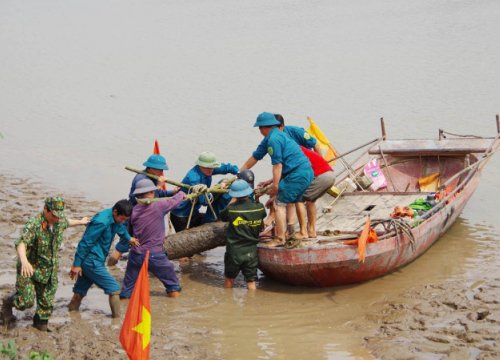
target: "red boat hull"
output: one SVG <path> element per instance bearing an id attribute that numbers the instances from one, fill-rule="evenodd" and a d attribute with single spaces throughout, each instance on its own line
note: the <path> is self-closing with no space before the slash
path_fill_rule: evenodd
<path id="1" fill-rule="evenodd" d="M 385 275 L 409 263 L 425 252 L 456 220 L 477 187 L 479 179 L 478 171 L 459 193 L 437 212 L 418 226 L 412 229 L 414 245 L 408 236 L 401 234 L 400 238 L 394 237 L 367 245 L 365 263 L 359 263 L 356 246 L 339 246 L 327 245 L 304 248 L 288 249 L 280 247 L 271 247 L 259 246 L 259 267 L 266 275 L 279 281 L 294 285 L 321 287 L 327 287 L 357 283 Z"/>

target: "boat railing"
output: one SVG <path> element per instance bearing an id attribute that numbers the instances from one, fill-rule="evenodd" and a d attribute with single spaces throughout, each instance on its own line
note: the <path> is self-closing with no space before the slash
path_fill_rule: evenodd
<path id="1" fill-rule="evenodd" d="M 453 198 L 457 192 L 461 191 L 464 187 L 472 178 L 477 172 L 480 165 L 491 157 L 493 153 L 489 153 L 479 160 L 473 164 L 464 169 L 442 184 L 440 188 L 443 189 L 453 180 L 467 171 L 469 171 L 466 177 L 451 191 L 442 199 L 431 209 L 421 215 L 420 219 L 424 220 L 428 218 L 441 209 L 447 204 L 449 200 Z"/>

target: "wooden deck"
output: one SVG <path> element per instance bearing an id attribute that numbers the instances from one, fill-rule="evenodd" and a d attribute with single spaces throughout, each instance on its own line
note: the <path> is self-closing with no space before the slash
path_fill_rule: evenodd
<path id="1" fill-rule="evenodd" d="M 327 195 L 318 200 L 317 205 L 318 218 L 317 221 L 317 231 L 321 233 L 325 231 L 333 232 L 336 231 L 348 232 L 353 231 L 360 231 L 364 224 L 367 214 L 369 214 L 374 219 L 389 218 L 390 214 L 396 206 L 405 207 L 420 198 L 425 198 L 429 194 L 424 192 L 419 193 L 403 194 L 373 193 L 353 194 L 348 193 L 343 195 L 329 209 L 329 205 L 333 202 L 334 198 Z"/>

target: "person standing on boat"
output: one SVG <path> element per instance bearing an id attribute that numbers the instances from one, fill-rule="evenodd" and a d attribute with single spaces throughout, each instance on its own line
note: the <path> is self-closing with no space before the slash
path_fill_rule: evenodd
<path id="1" fill-rule="evenodd" d="M 43 211 L 34 217 L 30 218 L 23 228 L 20 238 L 15 243 L 18 256 L 15 292 L 4 299 L 2 307 L 2 315 L 4 324 L 7 328 L 15 319 L 13 312 L 13 307 L 19 310 L 24 310 L 32 307 L 36 301 L 36 310 L 33 319 L 33 326 L 41 331 L 48 331 L 48 321 L 52 313 L 55 294 L 58 286 L 58 273 L 59 265 L 58 252 L 62 244 L 64 231 L 68 226 L 85 225 L 90 221 L 86 216 L 79 220 L 67 219 L 64 213 L 65 203 L 63 197 L 46 197 Z"/>
<path id="2" fill-rule="evenodd" d="M 284 117 L 280 114 L 274 114 L 275 118 L 280 122 L 279 129 L 285 133 L 300 146 L 314 151 L 321 155 L 321 149 L 319 144 L 316 139 L 312 136 L 303 128 L 297 126 L 285 125 Z M 287 235 L 296 237 L 297 238 L 304 238 L 308 237 L 308 234 L 305 223 L 300 222 L 305 219 L 305 208 L 300 202 L 293 204 L 289 204 L 287 207 Z M 294 225 L 296 221 L 296 218 L 295 214 L 297 214 L 300 228 L 299 233 L 294 234 Z M 261 182 L 258 186 L 266 186 L 272 182 Z"/>
<path id="3" fill-rule="evenodd" d="M 235 280 L 240 271 L 243 273 L 248 290 L 256 290 L 257 271 L 258 265 L 257 246 L 259 239 L 259 234 L 263 227 L 263 221 L 266 216 L 266 212 L 264 207 L 261 203 L 256 203 L 248 197 L 254 192 L 251 187 L 246 181 L 239 179 L 232 183 L 229 190 L 229 194 L 233 199 L 229 205 L 221 212 L 221 219 L 228 222 L 226 238 L 226 252 L 224 258 L 224 271 L 225 277 L 224 284 L 224 288 L 232 288 Z"/>
<path id="4" fill-rule="evenodd" d="M 279 121 L 280 124 L 278 129 L 282 131 L 286 134 L 299 145 L 312 150 L 321 155 L 321 149 L 319 144 L 316 139 L 312 136 L 303 128 L 297 126 L 285 125 L 284 117 L 280 114 L 274 114 L 275 118 Z"/>
<path id="5" fill-rule="evenodd" d="M 206 223 L 212 222 L 217 219 L 209 207 L 204 214 L 199 212 L 201 206 L 209 206 L 208 201 L 211 201 L 212 208 L 216 211 L 224 208 L 228 204 L 221 205 L 217 202 L 224 201 L 224 197 L 219 197 L 214 201 L 212 194 L 208 193 L 198 197 L 194 204 L 190 201 L 185 201 L 177 208 L 172 211 L 170 217 L 176 232 L 182 231 L 187 227 L 189 218 L 191 212 L 191 217 L 189 226 L 194 227 Z M 190 169 L 182 181 L 182 183 L 192 186 L 196 186 L 199 190 L 205 190 L 211 187 L 213 175 L 228 174 L 238 174 L 238 166 L 230 163 L 221 163 L 217 161 L 214 153 L 206 151 L 200 154 L 194 167 Z M 180 188 L 183 192 L 188 193 L 188 188 Z"/>
<path id="6" fill-rule="evenodd" d="M 312 181 L 314 177 L 310 162 L 301 150 L 298 144 L 285 134 L 278 128 L 280 123 L 272 113 L 264 112 L 258 116 L 254 127 L 258 127 L 264 138 L 250 157 L 241 168 L 241 170 L 250 169 L 267 154 L 271 157 L 273 177 L 271 183 L 270 197 L 275 197 L 274 202 L 276 210 L 276 238 L 270 245 L 282 245 L 285 243 L 286 225 L 286 205 L 300 201 L 303 194 Z"/>
<path id="7" fill-rule="evenodd" d="M 299 218 L 300 230 L 300 234 L 306 234 L 310 238 L 316 238 L 316 208 L 315 201 L 334 185 L 335 181 L 333 170 L 326 160 L 319 154 L 302 146 L 301 146 L 301 149 L 310 161 L 315 177 L 314 179 L 304 193 L 300 202 L 297 203 L 297 214 Z M 304 209 L 307 211 L 307 227 L 306 225 Z"/>
<path id="8" fill-rule="evenodd" d="M 169 297 L 176 297 L 180 295 L 181 288 L 173 265 L 169 260 L 163 248 L 166 232 L 164 219 L 168 212 L 177 207 L 185 200 L 185 193 L 179 192 L 168 200 L 162 200 L 150 203 L 140 203 L 134 206 L 130 220 L 131 225 L 134 230 L 134 235 L 138 240 L 139 244 L 131 249 L 128 260 L 122 288 L 120 295 L 121 298 L 130 298 L 145 257 L 146 252 L 149 250 L 149 272 L 153 273 L 163 284 Z M 156 185 L 149 179 L 142 179 L 137 184 L 133 194 L 139 199 L 151 199 L 155 197 Z"/>
<path id="9" fill-rule="evenodd" d="M 73 289 L 73 296 L 68 307 L 70 311 L 78 311 L 82 300 L 86 295 L 91 286 L 95 284 L 102 289 L 109 297 L 109 302 L 113 318 L 120 317 L 120 302 L 119 298 L 120 286 L 118 283 L 108 271 L 105 266 L 105 261 L 115 235 L 119 235 L 121 239 L 129 242 L 131 246 L 135 246 L 139 244 L 136 238 L 130 236 L 127 229 L 126 222 L 129 218 L 132 212 L 132 204 L 127 200 L 120 200 L 112 208 L 106 209 L 96 214 L 89 223 L 85 232 L 77 247 L 73 263 L 70 272 L 71 279 L 77 279 Z"/>
<path id="10" fill-rule="evenodd" d="M 134 193 L 138 182 L 145 179 L 151 179 L 154 184 L 157 188 L 154 192 L 155 198 L 174 196 L 181 188 L 177 187 L 172 190 L 163 190 L 164 180 L 163 171 L 169 169 L 164 156 L 157 154 L 151 154 L 143 164 L 146 168 L 143 172 L 160 177 L 158 180 L 149 178 L 146 174 L 138 174 L 133 178 L 129 194 L 129 200 L 134 207 L 136 204 Z M 120 241 L 116 244 L 115 248 L 108 259 L 108 266 L 114 266 L 119 260 L 122 254 L 129 251 L 129 245 L 127 241 Z M 129 229 L 129 233 L 133 233 L 133 229 Z"/>

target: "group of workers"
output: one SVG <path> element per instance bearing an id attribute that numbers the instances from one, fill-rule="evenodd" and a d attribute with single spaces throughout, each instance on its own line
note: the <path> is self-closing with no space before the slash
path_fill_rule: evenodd
<path id="1" fill-rule="evenodd" d="M 314 202 L 334 184 L 333 170 L 323 158 L 317 141 L 301 127 L 285 126 L 282 115 L 265 112 L 259 115 L 254 125 L 265 138 L 241 167 L 228 163 L 219 163 L 212 152 L 203 152 L 182 181 L 182 187 L 165 191 L 163 172 L 168 166 L 163 155 L 151 155 L 144 164 L 145 170 L 133 178 L 128 200 L 120 200 L 113 207 L 99 212 L 90 219 L 86 217 L 79 220 L 69 219 L 64 215 L 65 201 L 60 197 L 46 197 L 42 212 L 28 220 L 15 244 L 18 257 L 15 292 L 5 297 L 2 306 L 3 325 L 10 326 L 16 321 L 12 309 L 24 310 L 37 304 L 32 326 L 42 331 L 47 331 L 58 283 L 58 252 L 62 244 L 63 232 L 68 226 L 86 225 L 86 229 L 77 247 L 69 276 L 76 280 L 73 290 L 73 296 L 68 306 L 70 311 L 79 311 L 82 300 L 94 283 L 108 295 L 112 317 L 120 317 L 120 299 L 129 299 L 145 257 L 149 252 L 149 269 L 164 285 L 168 297 L 180 296 L 181 287 L 173 266 L 163 248 L 166 232 L 165 217 L 170 211 L 170 220 L 176 232 L 220 219 L 228 222 L 224 263 L 224 287 L 231 288 L 240 270 L 250 290 L 256 288 L 258 262 L 257 246 L 267 212 L 254 196 L 254 177 L 250 169 L 268 153 L 272 164 L 272 179 L 260 183 L 257 187 L 266 189 L 270 199 L 266 204 L 275 214 L 275 237 L 266 246 L 296 246 L 302 238 L 316 238 L 315 220 L 316 216 Z M 121 287 L 104 264 L 116 234 L 120 239 L 108 260 L 108 265 L 114 265 L 125 251 L 130 253 Z M 228 192 L 211 193 L 212 175 L 229 174 L 237 175 L 235 180 L 221 182 L 219 188 Z M 294 234 L 293 227 L 295 210 L 299 221 L 300 231 Z M 206 212 L 200 212 L 201 206 L 207 206 Z"/>

